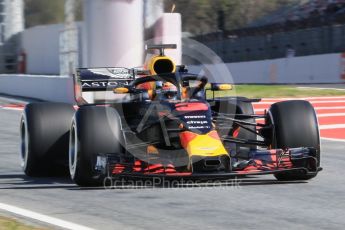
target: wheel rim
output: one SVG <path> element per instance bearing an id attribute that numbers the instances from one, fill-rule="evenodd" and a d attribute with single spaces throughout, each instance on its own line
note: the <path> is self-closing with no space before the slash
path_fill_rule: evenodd
<path id="1" fill-rule="evenodd" d="M 20 150 L 21 166 L 25 172 L 27 166 L 28 156 L 28 147 L 29 143 L 28 132 L 25 122 L 25 120 L 26 119 L 22 118 L 20 128 L 20 135 L 21 141 Z"/>
<path id="2" fill-rule="evenodd" d="M 77 165 L 78 144 L 77 143 L 77 132 L 74 121 L 71 128 L 69 143 L 69 168 L 70 174 L 72 179 L 74 179 Z"/>

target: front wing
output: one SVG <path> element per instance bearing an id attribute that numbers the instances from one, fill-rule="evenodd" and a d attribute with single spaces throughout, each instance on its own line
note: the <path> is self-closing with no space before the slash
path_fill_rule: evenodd
<path id="1" fill-rule="evenodd" d="M 273 174 L 283 172 L 302 171 L 307 175 L 315 175 L 323 169 L 319 165 L 316 149 L 311 148 L 293 148 L 284 150 L 280 149 L 266 150 L 256 150 L 249 153 L 250 158 L 245 166 L 236 166 L 234 162 L 242 160 L 235 157 L 231 157 L 230 167 L 226 170 L 217 170 L 201 172 L 199 171 L 195 172 L 191 166 L 189 170 L 181 171 L 175 168 L 173 164 L 162 163 L 150 164 L 138 159 L 126 162 L 122 161 L 113 154 L 102 154 L 97 157 L 96 169 L 101 176 L 110 177 L 125 177 L 146 178 L 161 177 L 175 179 L 181 178 L 192 179 L 224 179 L 249 175 L 260 175 Z"/>

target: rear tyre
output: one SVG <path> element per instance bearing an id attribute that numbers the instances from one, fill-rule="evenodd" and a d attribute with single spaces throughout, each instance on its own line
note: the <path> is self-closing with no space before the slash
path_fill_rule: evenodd
<path id="1" fill-rule="evenodd" d="M 274 126 L 272 141 L 272 148 L 286 148 L 309 147 L 316 149 L 316 157 L 318 161 L 317 166 L 320 167 L 320 140 L 317 116 L 313 107 L 308 101 L 295 100 L 297 101 L 289 101 L 279 102 L 272 105 L 268 113 L 268 119 Z M 288 172 L 276 173 L 275 176 L 278 180 L 306 180 L 316 177 L 308 175 L 303 171 L 300 172 Z"/>
<path id="2" fill-rule="evenodd" d="M 26 106 L 23 113 L 20 124 L 20 129 L 21 147 L 20 151 L 21 165 L 24 172 L 27 176 L 42 176 L 59 175 L 67 172 L 68 141 L 69 133 L 69 125 L 75 111 L 72 105 L 61 103 L 31 103 Z"/>
<path id="3" fill-rule="evenodd" d="M 69 169 L 72 180 L 79 186 L 101 186 L 103 181 L 103 177 L 95 168 L 98 154 L 106 154 L 110 153 L 113 154 L 122 153 L 123 149 L 121 144 L 123 139 L 122 133 L 120 116 L 114 108 L 108 107 L 86 106 L 80 108 L 73 119 L 72 122 L 70 134 L 69 155 Z"/>

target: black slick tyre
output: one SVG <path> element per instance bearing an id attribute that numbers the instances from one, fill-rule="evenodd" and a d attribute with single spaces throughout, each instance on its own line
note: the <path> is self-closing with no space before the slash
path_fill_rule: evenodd
<path id="1" fill-rule="evenodd" d="M 84 106 L 79 109 L 73 119 L 71 125 L 69 151 L 69 169 L 71 178 L 78 186 L 101 186 L 105 175 L 100 175 L 100 173 L 96 171 L 95 167 L 97 162 L 97 156 L 100 154 L 114 154 L 124 152 L 121 143 L 123 139 L 122 133 L 120 116 L 114 108 L 97 106 Z"/>
<path id="2" fill-rule="evenodd" d="M 55 175 L 67 172 L 68 146 L 69 130 L 69 126 L 75 111 L 72 105 L 61 103 L 32 103 L 27 105 L 26 104 L 20 123 L 20 137 L 21 141 L 20 148 L 20 156 L 22 169 L 27 176 L 38 176 L 36 177 Z"/>
<path id="3" fill-rule="evenodd" d="M 317 116 L 313 107 L 308 101 L 295 100 L 293 101 L 286 101 L 273 104 L 268 111 L 268 119 L 274 126 L 272 141 L 271 145 L 273 149 L 278 148 L 282 149 L 289 148 L 308 147 L 316 149 L 317 166 L 320 167 L 320 140 Z M 308 175 L 303 171 L 299 172 L 288 172 L 276 173 L 275 176 L 278 180 L 307 180 L 316 176 L 314 175 Z"/>

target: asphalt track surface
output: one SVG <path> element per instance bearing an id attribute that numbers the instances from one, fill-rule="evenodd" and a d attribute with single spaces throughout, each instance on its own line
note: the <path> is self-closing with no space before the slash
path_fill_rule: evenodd
<path id="1" fill-rule="evenodd" d="M 95 229 L 343 229 L 345 222 L 345 201 L 344 197 L 345 185 L 344 169 L 345 161 L 345 142 L 322 140 L 322 157 L 321 164 L 324 169 L 316 178 L 307 182 L 277 182 L 271 175 L 246 178 L 228 185 L 204 186 L 179 188 L 149 187 L 137 189 L 115 189 L 107 190 L 95 188 L 78 188 L 67 178 L 28 178 L 22 174 L 19 164 L 19 133 L 18 126 L 21 113 L 20 109 L 0 109 L 0 203 L 8 204 Z M 55 226 L 44 225 L 51 229 Z M 0 99 L 0 104 L 7 102 Z"/>

